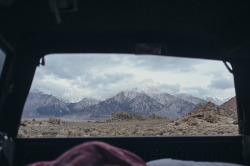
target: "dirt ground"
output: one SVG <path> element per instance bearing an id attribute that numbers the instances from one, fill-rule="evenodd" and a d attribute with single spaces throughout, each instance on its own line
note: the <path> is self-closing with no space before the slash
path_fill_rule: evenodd
<path id="1" fill-rule="evenodd" d="M 47 121 L 32 121 L 24 123 L 19 127 L 18 137 L 30 138 L 39 137 L 94 137 L 99 136 L 103 137 L 114 136 L 199 136 L 234 135 L 238 135 L 238 125 L 231 123 L 211 123 L 201 120 L 200 119 L 198 125 L 191 126 L 185 123 L 179 125 L 175 125 L 175 123 L 164 119 L 157 119 L 159 120 L 135 121 L 129 121 L 107 122 L 103 122 L 99 121 L 95 122 L 66 122 L 60 121 L 57 123 L 50 123 Z"/>

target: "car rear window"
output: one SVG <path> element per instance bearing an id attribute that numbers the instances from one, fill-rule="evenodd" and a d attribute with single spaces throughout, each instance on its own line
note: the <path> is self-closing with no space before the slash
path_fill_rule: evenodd
<path id="1" fill-rule="evenodd" d="M 238 135 L 238 129 L 237 114 L 236 107 L 235 92 L 232 74 L 227 70 L 222 61 L 170 57 L 150 55 L 115 54 L 52 54 L 45 57 L 45 65 L 37 68 L 33 83 L 24 107 L 21 123 L 17 137 L 73 137 L 108 136 L 160 136 L 215 135 Z"/>

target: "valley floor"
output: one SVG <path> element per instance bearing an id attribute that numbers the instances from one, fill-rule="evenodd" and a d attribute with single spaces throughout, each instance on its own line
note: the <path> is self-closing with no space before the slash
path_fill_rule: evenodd
<path id="1" fill-rule="evenodd" d="M 152 120 L 147 120 L 141 121 L 137 120 L 129 121 L 105 122 L 98 121 L 94 122 L 66 122 L 58 120 L 53 123 L 46 121 L 28 121 L 22 122 L 18 133 L 18 137 L 32 138 L 37 137 L 88 137 L 105 136 L 103 137 L 112 136 L 190 136 L 227 135 L 238 135 L 238 125 L 231 123 L 210 123 L 199 119 L 199 123 L 197 125 L 191 126 L 185 123 L 178 125 L 175 124 L 174 121 L 170 121 L 166 119 L 157 119 Z"/>

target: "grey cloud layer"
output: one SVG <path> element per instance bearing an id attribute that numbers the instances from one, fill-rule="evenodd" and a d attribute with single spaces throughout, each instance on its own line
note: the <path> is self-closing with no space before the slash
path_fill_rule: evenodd
<path id="1" fill-rule="evenodd" d="M 181 93 L 180 92 L 180 88 L 182 87 L 178 84 L 173 85 L 167 84 L 161 84 L 160 86 L 159 84 L 159 89 L 160 89 L 171 94 Z"/>
<path id="2" fill-rule="evenodd" d="M 98 69 L 106 68 L 106 67 L 115 65 L 118 63 L 116 59 L 112 58 L 111 57 L 110 55 L 104 56 L 100 55 L 92 54 L 86 56 L 84 55 L 77 54 L 75 55 L 48 55 L 45 60 L 48 59 L 48 63 L 46 63 L 46 67 L 43 70 L 43 75 L 47 75 L 52 74 L 59 78 L 71 79 L 75 79 L 76 77 L 84 75 L 93 72 L 93 70 Z"/>
<path id="3" fill-rule="evenodd" d="M 129 67 L 142 67 L 149 70 L 157 70 L 161 71 L 164 69 L 170 71 L 189 72 L 193 70 L 193 65 L 204 62 L 202 60 L 192 59 L 167 57 L 153 56 L 145 56 L 137 55 L 139 56 L 132 55 L 128 56 L 120 55 L 115 56 L 113 55 L 103 55 L 97 54 L 79 55 L 80 54 L 72 56 L 73 55 L 64 55 L 62 59 L 60 55 L 48 55 L 51 57 L 47 57 L 51 63 L 46 63 L 46 68 L 43 69 L 43 75 L 47 75 L 52 74 L 60 78 L 70 79 L 74 79 L 78 76 L 85 75 L 88 73 L 92 73 L 95 70 L 100 70 L 104 69 L 108 67 L 112 69 L 112 68 L 116 66 L 123 65 Z"/>
<path id="4" fill-rule="evenodd" d="M 184 72 L 189 72 L 193 70 L 194 70 L 193 66 L 198 63 L 203 63 L 204 61 L 205 60 L 195 59 L 180 58 L 172 57 L 154 56 L 143 56 L 143 58 L 139 57 L 142 55 L 137 55 L 139 56 L 134 56 L 130 58 L 130 60 L 135 62 L 134 65 L 149 69 L 150 70 L 155 70 L 162 71 L 162 69 L 169 70 L 167 71 Z"/>
<path id="5" fill-rule="evenodd" d="M 115 84 L 128 79 L 133 78 L 133 75 L 131 74 L 120 74 L 116 73 L 112 74 L 94 75 L 93 75 L 89 73 L 89 74 L 84 75 L 81 79 L 85 84 L 81 85 L 82 88 L 87 88 L 85 87 L 92 88 L 108 86 L 112 84 Z"/>
<path id="6" fill-rule="evenodd" d="M 194 96 L 199 96 L 197 97 L 202 96 L 210 96 L 211 95 L 209 91 L 210 90 L 206 88 L 196 87 L 186 87 L 182 89 L 188 92 L 188 93 Z"/>
<path id="7" fill-rule="evenodd" d="M 93 92 L 90 97 L 102 96 L 104 98 L 110 97 L 122 90 L 126 90 L 126 86 L 131 82 L 137 79 L 138 76 L 145 75 L 145 78 L 149 78 L 149 76 L 157 72 L 170 71 L 176 74 L 181 73 L 186 73 L 191 75 L 196 72 L 200 72 L 194 65 L 205 63 L 204 60 L 154 56 L 117 55 L 85 54 L 76 54 L 72 55 L 49 55 L 45 57 L 46 63 L 45 67 L 38 67 L 36 74 L 36 80 L 32 89 L 49 90 L 54 94 L 61 95 L 68 92 L 64 87 L 60 87 L 55 83 L 45 83 L 44 81 L 47 76 L 51 76 L 55 80 L 63 79 L 70 82 L 70 86 L 82 89 L 87 89 Z M 221 89 L 225 89 L 233 87 L 232 81 L 223 77 L 217 72 L 212 72 L 214 79 L 210 80 L 209 88 Z M 177 82 L 176 84 L 169 84 L 163 81 L 158 88 L 162 89 L 171 94 L 175 94 L 181 92 L 181 83 Z M 190 86 L 183 89 L 190 92 L 194 95 L 201 96 L 208 94 L 208 89 L 199 87 L 194 87 Z"/>
<path id="8" fill-rule="evenodd" d="M 233 84 L 232 80 L 230 80 L 226 78 L 225 78 L 222 77 L 218 78 L 214 80 L 213 79 L 210 85 L 210 88 L 221 89 L 225 89 L 234 88 L 234 84 Z"/>

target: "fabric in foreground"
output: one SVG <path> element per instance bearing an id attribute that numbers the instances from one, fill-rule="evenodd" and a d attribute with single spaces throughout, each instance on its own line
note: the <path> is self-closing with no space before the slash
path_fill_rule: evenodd
<path id="1" fill-rule="evenodd" d="M 103 142 L 93 141 L 94 142 L 89 142 L 81 144 L 77 146 L 66 152 L 57 158 L 56 160 L 47 162 L 46 161 L 30 164 L 27 166 L 146 166 L 146 164 L 141 158 L 134 154 L 126 150 L 112 146 Z"/>

